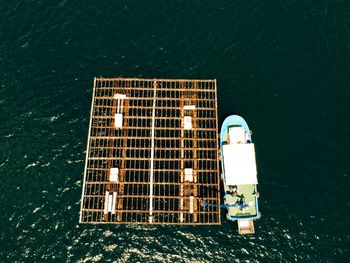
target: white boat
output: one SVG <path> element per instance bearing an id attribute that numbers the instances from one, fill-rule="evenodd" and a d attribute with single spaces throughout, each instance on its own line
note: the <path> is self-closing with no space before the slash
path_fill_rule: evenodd
<path id="1" fill-rule="evenodd" d="M 233 221 L 238 221 L 239 234 L 255 233 L 253 220 L 259 218 L 260 214 L 258 209 L 257 174 L 254 144 L 251 137 L 251 132 L 246 122 L 242 117 L 235 115 L 231 115 L 225 119 L 222 125 L 220 135 L 221 164 L 222 166 L 222 177 L 225 193 L 224 202 L 227 209 L 227 219 Z"/>

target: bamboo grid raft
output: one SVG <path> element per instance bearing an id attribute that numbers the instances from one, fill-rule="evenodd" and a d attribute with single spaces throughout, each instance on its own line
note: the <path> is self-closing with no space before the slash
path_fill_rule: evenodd
<path id="1" fill-rule="evenodd" d="M 94 78 L 94 84 L 84 176 L 79 223 L 147 224 L 221 224 L 220 208 L 214 206 L 203 208 L 203 199 L 213 204 L 220 205 L 217 107 L 216 80 L 141 79 L 109 78 Z"/>

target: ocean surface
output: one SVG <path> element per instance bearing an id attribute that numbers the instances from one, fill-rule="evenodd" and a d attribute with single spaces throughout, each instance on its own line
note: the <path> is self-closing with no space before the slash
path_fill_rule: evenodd
<path id="1" fill-rule="evenodd" d="M 86 1 L 0 0 L 0 262 L 350 262 L 350 0 L 284 0 L 146 1 L 122 0 Z M 244 117 L 250 126 L 256 146 L 259 182 L 261 219 L 255 223 L 256 235 L 238 236 L 236 224 L 223 220 L 222 225 L 205 227 L 84 225 L 78 223 L 93 81 L 94 76 L 113 77 L 183 78 L 217 78 L 220 125 L 226 115 L 238 114 Z"/>

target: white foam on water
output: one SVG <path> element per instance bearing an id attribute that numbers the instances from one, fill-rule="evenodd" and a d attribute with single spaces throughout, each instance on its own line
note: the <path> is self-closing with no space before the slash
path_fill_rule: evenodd
<path id="1" fill-rule="evenodd" d="M 34 213 L 35 213 L 41 209 L 41 207 L 38 207 L 34 209 L 33 212 Z"/>
<path id="2" fill-rule="evenodd" d="M 241 248 L 241 252 L 247 255 L 249 255 L 249 253 L 247 249 L 243 248 Z"/>
<path id="3" fill-rule="evenodd" d="M 117 249 L 118 245 L 116 244 L 110 244 L 112 245 L 107 245 L 103 246 L 103 248 L 106 252 L 107 251 L 111 252 L 115 250 L 116 247 Z"/>
<path id="4" fill-rule="evenodd" d="M 30 164 L 25 167 L 25 170 L 31 167 L 34 167 L 38 165 L 40 163 L 37 161 L 35 162 L 34 162 Z"/>
<path id="5" fill-rule="evenodd" d="M 291 240 L 293 238 L 288 234 L 284 234 L 284 235 L 287 239 Z"/>
<path id="6" fill-rule="evenodd" d="M 93 256 L 89 256 L 84 259 L 81 259 L 76 262 L 80 262 L 79 263 L 81 262 L 83 263 L 84 262 L 96 262 L 100 261 L 103 257 L 103 255 L 101 254 L 100 254 Z"/>
<path id="7" fill-rule="evenodd" d="M 114 233 L 112 231 L 108 230 L 104 231 L 103 233 L 105 237 L 109 237 L 113 235 Z"/>

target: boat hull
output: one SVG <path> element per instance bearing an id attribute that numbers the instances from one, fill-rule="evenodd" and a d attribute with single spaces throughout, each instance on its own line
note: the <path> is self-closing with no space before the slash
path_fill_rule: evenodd
<path id="1" fill-rule="evenodd" d="M 229 130 L 232 126 L 233 127 L 243 128 L 245 133 L 245 140 L 243 144 L 252 144 L 251 146 L 254 147 L 252 143 L 251 133 L 248 125 L 245 120 L 241 117 L 237 115 L 231 115 L 225 119 L 221 127 L 220 136 L 220 149 L 221 155 L 222 177 L 225 193 L 225 205 L 228 211 L 227 215 L 227 219 L 232 221 L 239 220 L 248 220 L 260 218 L 259 217 L 257 188 L 256 184 L 235 185 L 234 187 L 238 189 L 240 193 L 244 193 L 245 201 L 246 199 L 248 204 L 243 209 L 238 203 L 240 199 L 238 194 L 232 194 L 232 192 L 228 192 L 233 186 L 228 184 L 229 180 L 226 178 L 225 171 L 225 161 L 228 162 L 231 160 L 225 160 L 224 152 L 223 150 L 225 145 L 229 144 L 230 139 Z M 254 156 L 254 162 L 255 160 L 255 154 Z"/>

